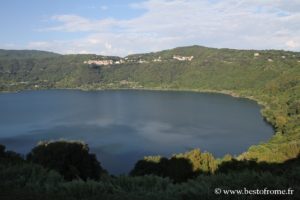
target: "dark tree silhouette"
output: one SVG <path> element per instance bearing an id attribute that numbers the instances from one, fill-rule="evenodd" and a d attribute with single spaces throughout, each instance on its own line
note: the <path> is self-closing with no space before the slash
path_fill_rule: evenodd
<path id="1" fill-rule="evenodd" d="M 89 153 L 88 145 L 81 142 L 56 141 L 57 142 L 45 142 L 41 143 L 32 149 L 32 150 L 27 156 L 27 160 L 41 165 L 47 168 L 56 170 L 63 175 L 66 180 L 70 180 L 79 178 L 84 180 L 91 179 L 98 180 L 106 171 L 102 168 L 100 164 L 97 160 L 95 155 Z"/>
<path id="2" fill-rule="evenodd" d="M 12 151 L 6 151 L 6 147 L 4 145 L 0 144 L 0 162 L 5 162 L 5 163 L 9 162 L 14 163 L 22 162 L 24 161 L 20 154 L 17 153 Z"/>
<path id="3" fill-rule="evenodd" d="M 137 176 L 150 175 L 150 174 L 159 176 L 163 177 L 167 177 L 171 179 L 175 182 L 183 182 L 193 177 L 194 177 L 195 173 L 194 173 L 192 164 L 191 163 L 188 159 L 184 158 L 179 158 L 173 157 L 169 159 L 162 157 L 154 157 L 148 158 L 147 157 L 143 160 L 139 160 L 136 164 L 134 168 L 130 173 L 131 176 Z"/>
<path id="4" fill-rule="evenodd" d="M 134 168 L 129 175 L 136 176 L 140 176 L 147 175 L 151 174 L 164 177 L 168 177 L 175 182 L 183 182 L 196 176 L 200 174 L 213 174 L 217 168 L 216 161 L 212 154 L 206 152 L 202 153 L 199 149 L 195 149 L 188 152 L 181 154 L 173 155 L 170 159 L 158 156 L 152 156 L 144 157 L 144 159 L 137 162 Z"/>

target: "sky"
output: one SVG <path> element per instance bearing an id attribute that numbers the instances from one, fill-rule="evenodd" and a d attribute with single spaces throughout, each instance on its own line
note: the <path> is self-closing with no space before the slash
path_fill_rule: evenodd
<path id="1" fill-rule="evenodd" d="M 118 0 L 5 0 L 0 0 L 0 49 L 33 49 L 51 51 L 64 54 L 81 53 L 91 53 L 105 55 L 125 56 L 129 54 L 158 51 L 181 46 L 198 45 L 220 48 L 251 49 L 280 49 L 296 51 L 300 51 L 300 0 Z"/>

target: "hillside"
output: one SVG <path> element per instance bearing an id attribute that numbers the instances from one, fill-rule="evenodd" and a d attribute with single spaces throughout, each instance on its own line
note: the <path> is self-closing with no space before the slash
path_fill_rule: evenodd
<path id="1" fill-rule="evenodd" d="M 54 57 L 59 56 L 59 54 L 45 51 L 31 50 L 8 50 L 0 49 L 0 58 L 3 59 L 27 59 L 34 58 L 32 59 L 45 58 Z"/>
<path id="2" fill-rule="evenodd" d="M 298 80 L 300 61 L 300 53 L 281 51 L 266 51 L 218 49 L 196 46 L 171 49 L 155 53 L 131 55 L 124 58 L 99 56 L 95 55 L 61 55 L 37 51 L 6 51 L 2 50 L 0 53 L 0 71 L 1 91 L 23 89 L 28 88 L 32 89 L 32 85 L 38 85 L 41 87 L 66 87 L 70 88 L 83 87 L 102 88 L 113 87 L 117 88 L 122 87 L 149 87 L 183 89 L 205 89 L 228 90 L 240 90 L 257 88 L 264 89 L 271 86 L 276 79 L 287 79 L 288 82 L 297 82 Z M 84 61 L 98 61 L 100 60 L 108 60 L 115 61 L 111 64 L 107 65 L 88 64 Z M 185 57 L 193 56 L 192 61 L 185 60 L 181 61 L 173 58 L 174 56 Z M 116 64 L 117 60 L 121 60 L 124 62 Z"/>

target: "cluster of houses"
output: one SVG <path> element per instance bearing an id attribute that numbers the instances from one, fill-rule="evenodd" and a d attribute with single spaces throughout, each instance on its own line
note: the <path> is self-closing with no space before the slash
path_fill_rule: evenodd
<path id="1" fill-rule="evenodd" d="M 118 61 L 110 60 L 90 60 L 84 61 L 84 64 L 88 64 L 90 65 L 92 64 L 102 66 L 100 65 L 104 66 L 118 64 L 122 64 L 127 62 L 132 63 L 148 63 L 150 62 L 142 59 L 130 59 L 127 57 L 123 58 L 125 59 L 116 60 Z M 173 55 L 173 59 L 175 60 L 182 61 L 190 61 L 195 57 L 193 56 L 187 56 Z M 163 61 L 161 57 L 160 56 L 157 58 L 155 58 L 151 61 L 154 62 L 161 62 Z"/>
<path id="2" fill-rule="evenodd" d="M 92 65 L 90 64 L 99 65 L 105 65 L 103 66 L 107 65 L 120 64 L 126 63 L 125 62 L 125 61 L 121 59 L 121 60 L 116 61 L 110 60 L 92 60 L 84 61 L 84 64 L 88 64 Z"/>
<path id="3" fill-rule="evenodd" d="M 181 61 L 190 61 L 195 57 L 193 56 L 185 56 L 173 55 L 173 59 L 175 59 Z"/>
<path id="4" fill-rule="evenodd" d="M 113 64 L 113 60 L 87 60 L 89 61 L 84 61 L 84 64 L 88 64 L 101 65 L 112 65 Z"/>
<path id="5" fill-rule="evenodd" d="M 254 53 L 254 57 L 258 57 L 261 55 L 258 53 Z M 267 58 L 268 62 L 273 62 L 273 59 L 269 58 L 268 59 Z M 282 55 L 281 57 L 282 59 L 286 59 L 286 56 Z M 292 56 L 295 57 L 295 55 Z"/>
<path id="6" fill-rule="evenodd" d="M 84 61 L 84 64 L 92 64 L 101 66 L 112 65 L 116 65 L 126 63 L 142 63 L 157 62 L 161 62 L 163 61 L 161 57 L 159 56 L 158 58 L 154 58 L 152 61 L 148 61 L 140 58 L 138 59 L 130 59 L 127 57 L 124 58 L 116 61 L 112 60 L 92 60 Z M 193 56 L 187 56 L 173 55 L 173 59 L 175 60 L 182 61 L 193 61 L 191 60 L 195 57 Z M 256 52 L 255 54 L 254 52 L 254 57 L 259 57 L 260 55 L 260 53 Z M 273 62 L 273 59 L 269 58 L 266 60 L 269 62 Z M 281 56 L 282 59 L 286 59 L 286 56 L 282 55 L 284 56 Z M 299 60 L 298 62 L 300 62 Z"/>

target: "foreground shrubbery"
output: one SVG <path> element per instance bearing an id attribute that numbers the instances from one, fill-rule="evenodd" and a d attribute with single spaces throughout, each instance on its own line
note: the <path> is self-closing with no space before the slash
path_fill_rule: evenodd
<path id="1" fill-rule="evenodd" d="M 178 154 L 171 157 L 170 159 L 158 156 L 150 156 L 146 157 L 142 160 L 139 160 L 136 164 L 134 168 L 130 173 L 133 176 L 151 175 L 155 175 L 163 177 L 167 177 L 176 182 L 182 182 L 195 177 L 200 174 L 213 174 L 217 168 L 217 162 L 213 155 L 207 152 L 203 153 L 198 149 L 196 149 L 189 152 L 182 154 Z"/>
<path id="2" fill-rule="evenodd" d="M 124 177 L 108 178 L 98 182 L 89 180 L 85 182 L 80 180 L 76 180 L 69 182 L 65 182 L 62 177 L 52 171 L 48 171 L 36 165 L 30 164 L 24 164 L 16 166 L 3 166 L 1 163 L 0 174 L 1 179 L 0 184 L 1 192 L 0 198 L 3 200 L 20 199 L 33 199 L 82 200 L 86 199 L 119 200 L 132 200 L 136 199 L 143 200 L 151 200 L 202 199 L 257 199 L 258 196 L 242 195 L 238 196 L 232 195 L 227 196 L 214 194 L 214 188 L 231 189 L 242 189 L 245 187 L 248 189 L 263 189 L 267 187 L 269 189 L 285 189 L 292 188 L 297 192 L 292 196 L 267 196 L 267 199 L 297 199 L 300 197 L 299 192 L 300 174 L 299 162 L 288 165 L 282 174 L 266 172 L 260 172 L 253 170 L 245 170 L 233 171 L 226 173 L 218 173 L 214 175 L 200 175 L 196 178 L 180 184 L 174 184 L 169 178 L 161 178 L 156 176 Z M 266 199 L 266 196 L 260 196 L 260 199 Z"/>
<path id="3" fill-rule="evenodd" d="M 114 177 L 104 176 L 98 181 L 78 179 L 78 177 L 71 181 L 67 181 L 63 176 L 56 171 L 45 168 L 40 165 L 24 160 L 16 154 L 6 151 L 4 146 L 0 146 L 0 200 L 16 200 L 20 199 L 25 200 L 51 200 L 99 200 L 168 200 L 221 199 L 300 199 L 300 157 L 279 164 L 263 163 L 258 163 L 254 161 L 239 161 L 229 156 L 224 157 L 221 161 L 214 159 L 209 153 L 201 153 L 199 149 L 183 154 L 175 155 L 168 159 L 155 157 L 148 158 L 148 161 L 156 163 L 165 163 L 170 171 L 167 177 L 165 174 L 147 175 L 144 174 L 153 174 L 159 172 L 168 173 L 156 167 L 145 168 L 144 172 L 148 172 L 143 174 L 134 174 L 144 176 L 124 176 Z M 248 190 L 265 189 L 274 190 L 284 189 L 286 190 L 290 188 L 294 190 L 294 195 L 289 196 L 239 195 L 216 195 L 214 192 L 215 188 L 230 189 L 240 189 L 247 188 Z M 66 151 L 62 154 L 67 155 L 73 148 L 68 149 L 63 147 L 74 145 L 74 141 L 70 143 L 61 141 L 57 143 L 53 142 L 50 144 L 55 144 Z M 186 169 L 183 163 L 189 163 L 189 172 L 193 172 L 192 178 L 185 170 L 181 171 L 181 169 Z M 134 169 L 135 173 L 140 172 L 144 168 L 137 168 L 139 161 Z M 53 153 L 53 162 L 59 162 Z M 37 151 L 38 146 L 34 148 L 30 155 Z M 80 143 L 76 143 L 81 147 L 86 145 Z M 43 154 L 46 160 L 47 154 Z M 61 158 L 61 154 L 56 156 Z"/>

